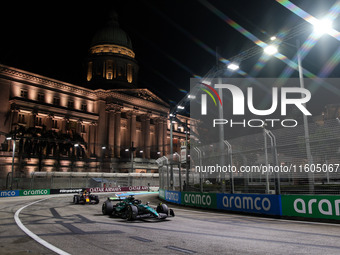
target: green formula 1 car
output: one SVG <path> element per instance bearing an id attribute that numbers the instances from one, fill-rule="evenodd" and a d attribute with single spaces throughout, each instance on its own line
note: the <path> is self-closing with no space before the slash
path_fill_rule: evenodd
<path id="1" fill-rule="evenodd" d="M 103 203 L 102 208 L 102 213 L 105 215 L 109 215 L 115 217 L 120 217 L 131 221 L 136 219 L 145 218 L 149 218 L 164 219 L 168 217 L 174 217 L 175 215 L 173 210 L 168 208 L 166 204 L 161 203 L 155 208 L 150 207 L 148 203 L 142 204 L 141 200 L 137 199 L 132 195 L 125 198 L 114 197 L 110 197 Z"/>

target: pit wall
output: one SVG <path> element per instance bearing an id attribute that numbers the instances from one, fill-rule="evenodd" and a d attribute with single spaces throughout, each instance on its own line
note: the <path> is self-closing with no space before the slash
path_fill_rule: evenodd
<path id="1" fill-rule="evenodd" d="M 159 197 L 164 200 L 181 205 L 220 210 L 232 211 L 263 215 L 280 216 L 304 218 L 308 218 L 316 220 L 320 219 L 325 220 L 340 221 L 340 195 L 275 195 L 253 194 L 236 194 L 214 193 L 182 192 L 159 189 Z"/>

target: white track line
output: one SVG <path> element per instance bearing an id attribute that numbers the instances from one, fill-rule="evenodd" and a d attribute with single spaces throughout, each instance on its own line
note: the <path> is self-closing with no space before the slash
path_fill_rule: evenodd
<path id="1" fill-rule="evenodd" d="M 22 207 L 18 210 L 16 212 L 14 216 L 15 221 L 19 228 L 29 236 L 37 242 L 56 253 L 62 255 L 72 255 L 47 242 L 39 237 L 27 228 L 24 226 L 19 217 L 20 212 L 27 207 L 45 200 L 48 199 L 53 198 L 51 197 L 47 197 L 49 198 L 42 199 L 31 203 Z"/>
<path id="2" fill-rule="evenodd" d="M 15 221 L 19 228 L 29 236 L 37 242 L 56 253 L 62 255 L 72 255 L 68 253 L 49 243 L 42 239 L 31 231 L 26 227 L 24 226 L 19 217 L 20 212 L 27 207 L 45 200 L 56 197 L 69 196 L 75 195 L 73 194 L 63 194 L 61 195 L 49 196 L 49 197 L 33 202 L 24 206 L 17 210 L 14 216 Z M 105 192 L 101 193 L 98 194 L 104 194 L 121 193 L 119 192 Z M 92 193 L 95 194 L 97 193 Z"/>
<path id="3" fill-rule="evenodd" d="M 14 216 L 15 221 L 19 228 L 29 236 L 37 242 L 56 253 L 62 255 L 72 255 L 68 253 L 49 243 L 42 239 L 27 228 L 24 226 L 19 217 L 20 212 L 27 207 L 40 202 L 54 197 L 69 196 L 74 195 L 72 194 L 66 194 L 64 195 L 50 196 L 47 198 L 42 199 L 31 203 L 24 206 L 17 210 Z M 318 222 L 298 221 L 282 219 L 276 219 L 266 218 L 254 216 L 254 217 L 250 216 L 246 216 L 244 215 L 240 216 L 236 215 L 231 215 L 237 218 L 244 218 L 261 219 L 269 221 L 280 221 L 290 223 L 301 223 L 305 224 L 322 225 L 340 226 L 339 224 L 326 223 Z M 197 213 L 213 215 L 223 215 L 223 213 L 207 212 L 192 210 L 176 208 L 176 210 L 183 211 L 187 211 Z M 112 192 L 107 192 L 110 193 L 114 193 Z M 106 193 L 102 193 L 100 194 L 104 194 Z"/>

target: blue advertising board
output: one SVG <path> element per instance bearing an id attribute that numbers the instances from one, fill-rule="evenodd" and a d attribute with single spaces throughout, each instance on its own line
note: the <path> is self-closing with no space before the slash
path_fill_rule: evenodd
<path id="1" fill-rule="evenodd" d="M 2 190 L 4 191 L 0 191 L 0 197 L 12 197 L 19 196 L 19 190 Z"/>
<path id="2" fill-rule="evenodd" d="M 179 204 L 181 203 L 181 192 L 175 191 L 167 191 L 166 189 L 165 194 L 165 200 L 171 202 Z"/>
<path id="3" fill-rule="evenodd" d="M 225 210 L 246 212 L 251 213 L 256 213 L 274 215 L 281 215 L 281 203 L 279 195 L 272 195 L 250 194 L 231 194 L 217 193 L 217 208 Z"/>

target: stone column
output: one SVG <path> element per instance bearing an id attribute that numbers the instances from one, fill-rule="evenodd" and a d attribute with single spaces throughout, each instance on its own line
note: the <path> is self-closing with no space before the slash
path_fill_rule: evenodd
<path id="1" fill-rule="evenodd" d="M 68 117 L 66 117 L 62 120 L 61 131 L 62 133 L 66 133 L 67 131 L 67 125 L 69 121 Z"/>
<path id="2" fill-rule="evenodd" d="M 114 157 L 115 153 L 114 154 L 115 131 L 115 111 L 114 109 L 110 109 L 109 112 L 108 129 L 108 150 L 110 154 L 110 157 Z"/>
<path id="3" fill-rule="evenodd" d="M 97 122 L 95 123 L 97 124 L 96 129 L 96 153 L 98 154 L 97 156 L 101 157 L 103 152 L 102 148 L 103 146 L 107 146 L 107 123 L 106 106 L 106 102 L 103 100 L 98 100 L 97 105 L 98 109 L 98 113 L 99 117 Z"/>
<path id="4" fill-rule="evenodd" d="M 76 133 L 80 134 L 81 132 L 82 121 L 80 118 L 77 122 L 76 131 Z"/>
<path id="5" fill-rule="evenodd" d="M 131 114 L 131 126 L 130 124 L 131 130 L 131 142 L 134 142 L 135 145 L 137 145 L 136 136 L 136 116 L 137 112 L 136 111 L 132 111 Z"/>
<path id="6" fill-rule="evenodd" d="M 29 127 L 35 127 L 36 115 L 38 114 L 36 112 L 32 112 L 31 116 L 30 114 Z"/>
<path id="7" fill-rule="evenodd" d="M 168 140 L 167 137 L 167 132 L 168 134 L 167 130 L 168 130 L 167 120 L 165 117 L 163 120 L 163 155 L 165 155 L 169 154 L 170 144 L 166 144 L 168 143 L 167 140 Z"/>
<path id="8" fill-rule="evenodd" d="M 49 114 L 46 120 L 46 130 L 51 130 L 52 128 L 54 114 L 53 113 L 49 113 Z"/>
<path id="9" fill-rule="evenodd" d="M 127 122 L 128 128 L 127 126 L 128 135 L 129 139 L 128 140 L 129 147 L 131 146 L 132 142 L 134 143 L 134 147 L 137 147 L 136 134 L 136 113 L 138 113 L 134 110 L 132 111 L 127 112 Z M 136 156 L 136 152 L 134 152 L 134 156 Z"/>
<path id="10" fill-rule="evenodd" d="M 130 148 L 132 140 L 131 133 L 132 133 L 131 128 L 131 121 L 132 115 L 131 111 L 127 111 L 126 113 L 127 121 L 126 125 L 127 125 L 126 129 L 127 135 L 127 141 L 122 142 L 125 143 L 129 146 Z M 135 147 L 135 144 L 134 145 Z"/>
<path id="11" fill-rule="evenodd" d="M 144 137 L 145 153 L 145 157 L 148 159 L 150 159 L 150 153 L 151 147 L 150 149 L 151 144 L 150 127 L 150 116 L 151 115 L 147 114 L 145 116 L 145 126 Z"/>
<path id="12" fill-rule="evenodd" d="M 93 122 L 92 122 L 90 126 L 90 130 L 89 141 L 90 146 L 89 147 L 90 156 L 92 156 L 96 155 L 96 135 L 97 123 Z"/>
<path id="13" fill-rule="evenodd" d="M 159 118 L 156 123 L 158 124 L 156 124 L 157 130 L 157 152 L 159 152 L 161 153 L 157 155 L 160 157 L 163 156 L 163 134 L 164 136 L 163 129 L 163 119 Z"/>
<path id="14" fill-rule="evenodd" d="M 11 124 L 12 130 L 16 128 L 14 127 L 17 127 L 18 123 L 19 111 L 18 109 L 12 109 L 11 113 L 12 115 L 12 122 Z"/>
<path id="15" fill-rule="evenodd" d="M 118 107 L 115 112 L 115 127 L 114 140 L 115 144 L 114 145 L 114 149 L 115 157 L 120 157 L 121 143 L 121 107 Z"/>
<path id="16" fill-rule="evenodd" d="M 88 146 L 87 150 L 88 152 L 88 156 L 91 156 L 92 154 L 92 146 L 91 142 L 92 136 L 92 132 L 93 126 L 92 128 L 92 124 L 93 123 L 89 124 L 87 138 L 88 138 L 87 140 Z"/>

